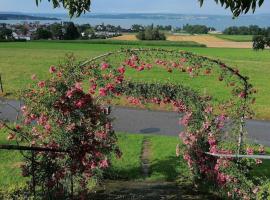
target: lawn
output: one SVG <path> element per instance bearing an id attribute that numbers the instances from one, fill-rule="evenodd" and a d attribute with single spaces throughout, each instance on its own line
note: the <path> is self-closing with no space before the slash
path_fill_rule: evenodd
<path id="1" fill-rule="evenodd" d="M 112 166 L 105 174 L 105 178 L 116 180 L 143 180 L 144 178 L 141 171 L 141 158 L 142 145 L 144 137 L 148 137 L 151 143 L 151 150 L 150 167 L 151 171 L 150 175 L 147 179 L 152 180 L 169 180 L 171 181 L 176 180 L 180 173 L 184 175 L 188 174 L 188 168 L 182 158 L 176 158 L 175 153 L 176 144 L 180 142 L 177 137 L 156 136 L 149 136 L 137 134 L 117 133 L 118 137 L 118 144 L 123 154 L 120 159 L 113 157 L 112 160 Z M 22 162 L 22 157 L 19 151 L 14 151 L 0 150 L 0 190 L 10 186 L 14 186 L 18 184 L 22 184 L 27 180 L 21 176 L 20 169 L 20 165 Z M 0 131 L 0 144 L 11 144 L 6 140 L 7 134 L 6 132 Z"/>
<path id="2" fill-rule="evenodd" d="M 52 42 L 29 42 L 27 43 L 0 43 L 0 72 L 2 76 L 5 92 L 8 93 L 10 98 L 16 96 L 15 92 L 25 87 L 31 82 L 30 78 L 32 74 L 37 74 L 39 79 L 44 79 L 48 77 L 48 67 L 52 65 L 58 65 L 64 58 L 66 53 L 73 53 L 79 59 L 84 59 L 93 57 L 108 51 L 112 51 L 122 48 L 137 48 L 137 44 L 133 46 L 113 44 L 93 44 L 77 42 L 66 43 Z M 269 80 L 270 69 L 269 67 L 270 61 L 269 50 L 261 51 L 256 52 L 250 49 L 207 48 L 193 47 L 170 47 L 189 51 L 210 57 L 220 59 L 230 65 L 239 69 L 242 74 L 250 77 L 250 81 L 258 90 L 257 99 L 257 103 L 254 107 L 256 114 L 255 118 L 260 119 L 270 119 L 270 104 L 268 99 L 270 99 Z M 164 70 L 159 68 L 154 68 L 153 70 L 136 73 L 132 70 L 128 70 L 127 75 L 134 79 L 142 81 L 151 81 L 181 83 L 189 86 L 196 90 L 209 93 L 213 95 L 217 98 L 222 98 L 228 95 L 222 84 L 213 79 L 204 76 L 194 79 L 190 79 L 187 75 L 176 72 L 169 74 Z M 164 45 L 163 48 L 170 48 Z"/>
<path id="3" fill-rule="evenodd" d="M 253 35 L 229 35 L 221 34 L 219 35 L 215 35 L 216 37 L 227 40 L 237 42 L 251 42 L 253 37 Z"/>

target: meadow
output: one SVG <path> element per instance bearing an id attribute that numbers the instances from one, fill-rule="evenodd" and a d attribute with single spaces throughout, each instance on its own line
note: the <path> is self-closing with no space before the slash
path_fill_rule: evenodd
<path id="1" fill-rule="evenodd" d="M 230 35 L 222 34 L 219 34 L 215 35 L 216 37 L 226 40 L 237 42 L 251 42 L 253 37 L 253 35 Z"/>
<path id="2" fill-rule="evenodd" d="M 39 79 L 44 79 L 49 76 L 48 69 L 50 65 L 57 65 L 63 61 L 66 54 L 72 53 L 80 60 L 84 60 L 101 54 L 105 52 L 117 50 L 121 48 L 137 48 L 137 45 L 101 44 L 96 44 L 77 42 L 46 42 L 11 43 L 0 43 L 0 72 L 2 77 L 5 94 L 8 98 L 13 98 L 18 96 L 16 92 L 24 88 L 31 82 L 32 84 L 31 75 L 36 74 Z M 209 48 L 195 47 L 170 47 L 161 45 L 153 47 L 167 48 L 171 48 L 188 51 L 214 58 L 220 59 L 231 66 L 237 68 L 244 75 L 250 77 L 250 81 L 258 91 L 256 97 L 257 101 L 254 107 L 256 119 L 270 119 L 270 103 L 266 100 L 270 98 L 269 81 L 270 68 L 269 67 L 270 61 L 269 50 L 261 51 L 254 51 L 250 49 Z M 225 87 L 214 79 L 204 76 L 192 80 L 185 74 L 175 71 L 169 75 L 164 69 L 158 68 L 152 70 L 135 73 L 131 70 L 127 70 L 127 75 L 133 79 L 141 81 L 156 82 L 171 82 L 177 84 L 181 83 L 201 92 L 206 92 L 212 95 L 216 98 L 223 98 L 228 95 Z M 152 46 L 145 46 L 148 48 Z M 142 44 L 140 47 L 144 47 Z"/>

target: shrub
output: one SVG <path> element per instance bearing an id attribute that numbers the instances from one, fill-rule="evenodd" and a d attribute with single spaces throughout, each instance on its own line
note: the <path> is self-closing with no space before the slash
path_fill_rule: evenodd
<path id="1" fill-rule="evenodd" d="M 260 200 L 270 200 L 270 182 L 269 180 L 267 181 L 260 187 L 255 190 L 259 190 L 258 191 L 257 199 Z"/>
<path id="2" fill-rule="evenodd" d="M 265 48 L 265 44 L 266 46 L 265 41 L 265 37 L 263 36 L 254 36 L 253 39 L 253 49 L 256 50 L 261 50 L 259 49 L 264 50 Z"/>
<path id="3" fill-rule="evenodd" d="M 10 186 L 4 189 L 0 189 L 0 199 L 7 200 L 33 200 L 34 198 L 29 191 L 29 189 L 27 185 L 21 184 L 23 185 L 16 185 Z"/>

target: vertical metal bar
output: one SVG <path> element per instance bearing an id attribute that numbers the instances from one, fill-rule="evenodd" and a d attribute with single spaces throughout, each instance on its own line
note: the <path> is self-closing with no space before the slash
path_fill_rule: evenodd
<path id="1" fill-rule="evenodd" d="M 0 87 L 2 94 L 4 92 L 3 87 L 2 79 L 1 74 L 0 72 Z"/>
<path id="2" fill-rule="evenodd" d="M 244 128 L 245 124 L 244 119 L 244 117 L 241 117 L 240 128 L 239 136 L 238 143 L 238 152 L 237 152 L 239 156 L 241 153 L 241 151 L 243 142 Z"/>
<path id="3" fill-rule="evenodd" d="M 71 199 L 73 199 L 74 195 L 74 189 L 73 178 L 72 171 L 71 173 L 71 177 L 70 175 L 71 183 Z"/>
<path id="4" fill-rule="evenodd" d="M 31 163 L 32 167 L 31 165 L 32 170 L 31 168 L 32 172 L 32 190 L 34 197 L 35 200 L 36 198 L 36 188 L 35 190 L 36 185 L 35 170 L 35 154 L 33 150 L 32 153 Z"/>

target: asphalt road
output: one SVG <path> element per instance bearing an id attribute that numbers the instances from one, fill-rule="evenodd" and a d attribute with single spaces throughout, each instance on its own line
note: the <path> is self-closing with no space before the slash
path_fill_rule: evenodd
<path id="1" fill-rule="evenodd" d="M 178 113 L 172 112 L 156 111 L 144 110 L 132 108 L 118 107 L 113 107 L 111 115 L 115 120 L 113 124 L 116 131 L 123 132 L 131 133 L 148 134 L 152 134 L 172 136 L 177 136 L 183 129 L 179 123 L 179 118 L 181 117 Z M 246 120 L 246 126 L 248 133 L 248 138 L 254 142 L 270 146 L 270 121 Z M 12 121 L 16 121 L 17 112 L 14 108 L 18 109 L 20 106 L 20 102 L 15 100 L 9 100 L 8 103 L 10 105 L 3 104 L 3 100 L 0 99 L 0 119 L 6 119 Z"/>

